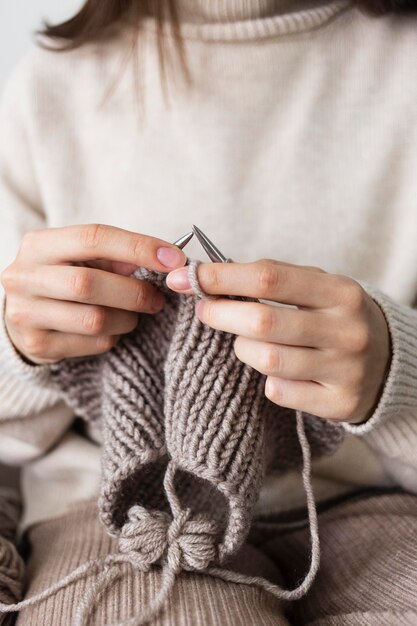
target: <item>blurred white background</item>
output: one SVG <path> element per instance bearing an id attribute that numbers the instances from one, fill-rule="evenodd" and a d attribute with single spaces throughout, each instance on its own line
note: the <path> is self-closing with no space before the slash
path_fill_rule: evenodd
<path id="1" fill-rule="evenodd" d="M 79 9 L 83 2 L 78 0 L 0 0 L 0 96 L 5 81 L 13 67 L 31 46 L 34 32 L 42 25 L 42 21 L 46 19 L 53 24 L 69 18 Z M 11 468 L 5 468 L 0 465 L 0 484 L 16 485 L 18 480 L 18 472 Z"/>
<path id="2" fill-rule="evenodd" d="M 29 48 L 33 39 L 33 34 L 41 25 L 44 18 L 53 23 L 65 20 L 73 15 L 83 3 L 81 0 L 0 0 L 0 93 L 8 75 L 13 67 Z"/>

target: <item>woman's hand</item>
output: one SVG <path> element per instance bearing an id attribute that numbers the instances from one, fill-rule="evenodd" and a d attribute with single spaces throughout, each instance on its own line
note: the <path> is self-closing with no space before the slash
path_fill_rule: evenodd
<path id="1" fill-rule="evenodd" d="M 222 298 L 198 301 L 196 308 L 197 317 L 213 328 L 236 334 L 235 351 L 238 358 L 267 376 L 265 393 L 270 400 L 282 406 L 301 410 L 325 418 L 356 423 L 364 422 L 376 407 L 390 363 L 390 339 L 388 327 L 382 311 L 357 282 L 347 276 L 331 274 L 319 268 L 289 264 L 271 260 L 261 260 L 253 263 L 211 263 L 198 265 L 198 278 L 203 289 L 207 294 L 243 296 L 293 305 L 299 308 L 279 307 L 272 304 L 238 301 Z M 187 269 L 182 269 L 169 273 L 167 283 L 171 289 L 185 293 L 192 293 L 187 280 Z"/>
<path id="2" fill-rule="evenodd" d="M 39 364 L 56 362 L 64 358 L 93 355 L 105 352 L 115 345 L 121 335 L 132 331 L 137 324 L 139 312 L 155 313 L 165 306 L 163 294 L 146 282 L 137 280 L 128 276 L 139 266 L 158 271 L 164 271 L 184 265 L 186 257 L 180 249 L 162 240 L 109 226 L 97 224 L 84 225 L 33 231 L 25 235 L 16 259 L 2 274 L 1 279 L 6 295 L 5 320 L 7 331 L 16 349 L 29 361 Z"/>

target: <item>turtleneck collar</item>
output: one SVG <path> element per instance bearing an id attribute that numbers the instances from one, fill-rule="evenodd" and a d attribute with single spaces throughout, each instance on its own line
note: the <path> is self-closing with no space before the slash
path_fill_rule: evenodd
<path id="1" fill-rule="evenodd" d="M 178 9 L 180 14 L 181 20 L 187 23 L 206 24 L 223 24 L 257 20 L 290 13 L 327 4 L 331 0 L 177 0 Z"/>
<path id="2" fill-rule="evenodd" d="M 321 26 L 352 5 L 352 0 L 176 0 L 182 35 L 186 38 L 225 41 L 260 39 L 292 34 L 310 30 Z M 153 27 L 151 22 L 148 27 Z"/>

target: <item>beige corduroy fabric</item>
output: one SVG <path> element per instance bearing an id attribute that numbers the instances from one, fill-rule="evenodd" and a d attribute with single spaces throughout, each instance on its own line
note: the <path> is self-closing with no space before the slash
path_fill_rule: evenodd
<path id="1" fill-rule="evenodd" d="M 290 623 L 299 626 L 417 626 L 417 498 L 414 494 L 402 492 L 398 489 L 386 490 L 370 489 L 321 505 L 318 514 L 321 542 L 321 565 L 313 585 L 303 598 L 291 604 L 287 612 Z M 256 537 L 252 534 L 251 538 L 254 545 L 277 564 L 287 584 L 294 584 L 303 574 L 309 551 L 309 534 L 306 524 L 294 521 L 286 525 L 270 519 L 256 525 Z"/>
<path id="2" fill-rule="evenodd" d="M 288 626 L 283 614 L 283 602 L 255 586 L 234 584 L 211 576 L 194 572 L 181 572 L 172 593 L 167 600 L 165 610 L 149 622 L 154 626 L 245 626 L 249 624 L 267 626 Z M 97 503 L 91 502 L 79 503 L 69 514 L 32 526 L 26 534 L 26 539 L 30 549 L 27 563 L 26 596 L 31 597 L 74 570 L 79 564 L 92 559 L 103 558 L 119 549 L 117 539 L 110 537 L 105 528 L 99 521 Z M 155 567 L 145 572 L 124 565 L 124 573 L 105 593 L 90 616 L 89 626 L 102 626 L 127 620 L 140 611 L 140 607 L 149 605 L 157 594 L 161 584 L 161 570 Z M 19 613 L 16 626 L 72 626 L 79 598 L 83 596 L 88 581 L 80 580 L 72 585 L 62 589 L 53 596 L 35 606 L 28 607 Z M 245 542 L 229 564 L 229 568 L 251 576 L 260 576 L 283 583 L 283 578 L 271 560 L 260 551 Z M 50 550 L 44 551 L 45 544 L 49 545 Z"/>
<path id="3" fill-rule="evenodd" d="M 150 622 L 153 626 L 359 626 L 414 626 L 417 622 L 417 596 L 416 589 L 417 551 L 415 539 L 417 532 L 417 498 L 408 493 L 362 493 L 318 510 L 321 539 L 321 567 L 309 592 L 296 602 L 284 603 L 256 586 L 239 585 L 194 572 L 181 573 L 164 611 Z M 87 560 L 101 558 L 117 550 L 117 540 L 110 537 L 98 520 L 96 502 L 79 503 L 69 514 L 33 526 L 26 534 L 30 550 L 27 566 L 26 596 L 34 595 Z M 262 576 L 288 586 L 304 574 L 309 551 L 309 532 L 303 511 L 296 522 L 283 521 L 282 516 L 254 521 L 249 537 L 228 566 L 232 569 L 253 576 Z M 103 596 L 91 618 L 88 626 L 99 626 L 127 619 L 138 611 L 138 607 L 149 604 L 156 595 L 161 582 L 161 573 L 157 567 L 147 572 L 126 569 L 124 574 Z M 80 580 L 73 585 L 62 589 L 43 603 L 25 609 L 19 614 L 16 626 L 33 626 L 48 625 L 71 626 L 78 599 L 83 595 L 86 582 Z"/>
<path id="4" fill-rule="evenodd" d="M 175 294 L 165 286 L 165 276 L 141 268 L 135 274 L 136 278 L 150 281 L 165 292 L 168 303 L 158 315 L 144 315 L 135 332 L 123 338 L 117 347 L 102 357 L 67 360 L 51 367 L 54 383 L 77 413 L 86 419 L 98 422 L 103 432 L 102 483 L 99 505 L 101 519 L 111 535 L 119 539 L 119 552 L 109 556 L 102 562 L 86 563 L 65 580 L 49 589 L 50 593 L 80 577 L 102 569 L 80 603 L 75 623 L 84 626 L 97 599 L 122 573 L 122 563 L 128 563 L 135 569 L 148 571 L 153 564 L 163 565 L 163 577 L 160 592 L 152 604 L 142 610 L 134 624 L 144 624 L 161 608 L 180 571 L 201 571 L 237 582 L 262 586 L 278 597 L 288 599 L 301 597 L 309 588 L 319 565 L 319 547 L 316 514 L 310 479 L 310 447 L 317 454 L 334 451 L 341 441 L 343 430 L 335 424 L 308 415 L 310 442 L 306 436 L 303 416 L 299 411 L 293 421 L 277 419 L 277 406 L 267 400 L 264 393 L 265 377 L 237 359 L 233 349 L 234 335 L 221 332 L 201 323 L 194 313 L 195 299 L 206 296 L 198 284 L 196 261 L 189 264 L 190 278 L 197 294 L 193 297 Z M 289 591 L 262 579 L 246 578 L 219 568 L 241 547 L 250 528 L 253 510 L 265 473 L 273 467 L 287 469 L 297 463 L 294 442 L 302 448 L 303 480 L 306 493 L 311 527 L 311 551 L 310 568 L 303 581 Z M 287 444 L 287 449 L 279 445 L 281 439 Z"/>

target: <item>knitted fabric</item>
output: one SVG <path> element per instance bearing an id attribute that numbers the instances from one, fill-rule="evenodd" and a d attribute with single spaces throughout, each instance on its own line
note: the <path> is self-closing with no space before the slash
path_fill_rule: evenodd
<path id="1" fill-rule="evenodd" d="M 285 411 L 268 400 L 264 393 L 265 377 L 238 359 L 233 350 L 234 335 L 215 330 L 199 321 L 194 312 L 196 299 L 206 296 L 198 284 L 196 262 L 191 262 L 188 269 L 195 296 L 179 295 L 167 289 L 164 275 L 140 268 L 133 274 L 136 278 L 149 281 L 165 293 L 166 305 L 158 315 L 142 315 L 136 330 L 123 337 L 115 348 L 100 357 L 69 359 L 50 367 L 53 381 L 77 415 L 101 426 L 103 442 L 101 491 L 99 501 L 100 517 L 111 535 L 119 538 L 119 552 L 104 559 L 83 565 L 44 594 L 25 601 L 26 605 L 99 568 L 104 568 L 80 604 L 76 624 L 88 624 L 88 616 L 101 593 L 122 572 L 120 562 L 145 571 L 155 564 L 163 566 L 161 589 L 154 603 L 131 623 L 145 624 L 161 607 L 179 571 L 200 571 L 245 584 L 259 584 L 281 598 L 294 599 L 306 592 L 317 570 L 319 554 L 316 513 L 310 480 L 310 449 L 315 456 L 334 451 L 342 440 L 342 428 L 312 415 L 305 415 L 306 431 L 302 413 Z M 250 579 L 221 568 L 243 543 L 249 530 L 255 505 L 265 474 L 275 469 L 283 470 L 300 465 L 301 460 L 312 534 L 312 558 L 306 579 L 295 590 L 287 591 L 261 579 Z"/>
<path id="2" fill-rule="evenodd" d="M 24 570 L 24 563 L 22 558 L 18 552 L 16 546 L 16 536 L 18 521 L 20 516 L 21 508 L 19 496 L 15 490 L 4 487 L 0 489 L 0 602 L 6 605 L 17 602 L 22 597 Z M 8 615 L 0 616 L 0 626 L 6 626 L 12 622 Z"/>

